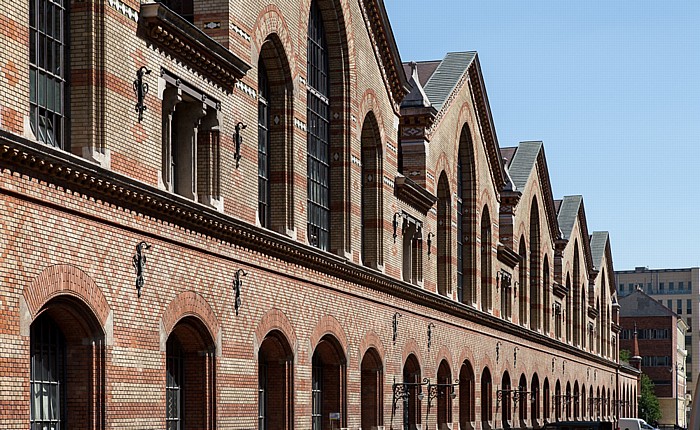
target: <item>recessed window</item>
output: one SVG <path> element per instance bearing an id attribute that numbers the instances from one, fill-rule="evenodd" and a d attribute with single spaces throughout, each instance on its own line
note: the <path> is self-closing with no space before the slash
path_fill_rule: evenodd
<path id="1" fill-rule="evenodd" d="M 68 70 L 68 44 L 69 40 L 68 23 L 68 0 L 29 0 L 29 77 L 30 127 L 36 138 L 45 144 L 60 148 L 67 149 L 68 123 L 68 88 L 67 84 Z"/>
<path id="2" fill-rule="evenodd" d="M 270 137 L 269 131 L 270 127 L 269 111 L 270 109 L 269 102 L 270 98 L 269 89 L 269 83 L 266 69 L 263 61 L 260 61 L 258 67 L 258 172 L 258 218 L 262 227 L 269 228 L 270 224 Z"/>

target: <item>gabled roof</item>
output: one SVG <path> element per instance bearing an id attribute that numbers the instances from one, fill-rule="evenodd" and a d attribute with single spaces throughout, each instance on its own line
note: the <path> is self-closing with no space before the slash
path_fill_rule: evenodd
<path id="1" fill-rule="evenodd" d="M 533 168 L 537 168 L 538 173 L 541 183 L 541 188 L 544 200 L 543 204 L 550 230 L 551 238 L 556 239 L 560 237 L 559 226 L 557 219 L 557 212 L 555 207 L 543 143 L 540 141 L 526 141 L 520 143 L 515 150 L 514 154 L 510 154 L 511 148 L 506 148 L 500 152 L 503 155 L 510 155 L 510 163 L 508 166 L 508 173 L 517 191 L 523 191 L 532 173 Z"/>
<path id="2" fill-rule="evenodd" d="M 425 91 L 436 110 L 440 110 L 448 98 L 456 88 L 476 56 L 476 52 L 471 51 L 469 52 L 460 52 L 448 53 L 439 64 L 428 80 L 425 85 Z"/>
<path id="3" fill-rule="evenodd" d="M 609 234 L 607 231 L 597 231 L 592 234 L 590 239 L 590 243 L 592 259 L 594 267 L 599 271 L 602 267 L 602 260 L 606 250 L 606 246 L 608 242 Z"/>
<path id="4" fill-rule="evenodd" d="M 620 310 L 620 317 L 656 317 L 673 316 L 678 318 L 677 314 L 641 290 L 636 290 L 625 296 L 619 298 Z"/>
<path id="5" fill-rule="evenodd" d="M 416 66 L 419 77 L 419 83 L 423 86 L 425 86 L 427 82 L 441 62 L 440 60 L 434 60 L 432 61 L 420 61 L 414 62 Z M 411 62 L 404 62 L 403 65 L 404 72 L 407 77 L 410 77 L 412 74 Z"/>
<path id="6" fill-rule="evenodd" d="M 587 264 L 588 273 L 594 268 L 591 252 L 590 243 L 590 237 L 587 228 L 587 224 L 582 195 L 576 195 L 574 196 L 565 196 L 562 201 L 558 214 L 558 219 L 559 227 L 562 233 L 562 238 L 569 241 L 576 220 L 578 217 L 581 227 L 581 232 L 583 257 Z"/>

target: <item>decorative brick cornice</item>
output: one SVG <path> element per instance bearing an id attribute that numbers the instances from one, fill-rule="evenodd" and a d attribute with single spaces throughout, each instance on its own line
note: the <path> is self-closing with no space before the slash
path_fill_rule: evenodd
<path id="1" fill-rule="evenodd" d="M 570 290 L 564 285 L 556 282 L 553 285 L 553 291 L 554 295 L 560 299 L 564 299 Z"/>
<path id="2" fill-rule="evenodd" d="M 354 263 L 347 259 L 298 242 L 292 239 L 223 214 L 213 209 L 106 169 L 70 153 L 0 130 L 0 168 L 31 178 L 41 179 L 34 186 L 53 187 L 79 193 L 85 197 L 104 202 L 188 229 L 282 261 L 328 275 L 350 283 L 361 285 L 406 301 L 430 308 L 447 315 L 463 319 L 540 345 L 612 368 L 616 366 L 614 362 L 579 349 L 500 318 L 394 278 L 372 269 Z"/>
<path id="3" fill-rule="evenodd" d="M 520 262 L 520 256 L 515 251 L 508 247 L 504 245 L 499 243 L 497 250 L 497 256 L 498 260 L 505 264 L 513 270 Z"/>
<path id="4" fill-rule="evenodd" d="M 212 39 L 192 24 L 159 3 L 141 4 L 139 24 L 140 29 L 139 34 L 160 49 L 190 66 L 204 77 L 219 85 L 229 91 L 233 91 L 236 82 L 244 76 L 251 67 L 225 47 Z"/>
<path id="5" fill-rule="evenodd" d="M 435 203 L 437 201 L 437 197 L 415 182 L 403 175 L 398 175 L 395 179 L 397 197 L 420 211 L 421 213 L 426 214 Z"/>
<path id="6" fill-rule="evenodd" d="M 596 308 L 592 306 L 588 306 L 587 311 L 589 317 L 593 319 L 595 319 L 598 317 L 599 313 L 599 312 Z"/>
<path id="7" fill-rule="evenodd" d="M 373 41 L 372 45 L 376 55 L 383 65 L 380 69 L 385 81 L 388 85 L 388 89 L 393 98 L 393 104 L 395 112 L 399 113 L 399 106 L 404 97 L 408 94 L 409 88 L 399 53 L 383 2 L 383 0 L 360 0 L 359 2 L 363 17 L 370 30 L 370 37 Z"/>

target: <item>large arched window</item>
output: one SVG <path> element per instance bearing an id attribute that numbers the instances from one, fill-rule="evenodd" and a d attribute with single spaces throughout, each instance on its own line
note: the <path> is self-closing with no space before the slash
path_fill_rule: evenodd
<path id="1" fill-rule="evenodd" d="M 540 254 L 541 250 L 540 243 L 540 221 L 538 205 L 536 198 L 533 198 L 531 207 L 530 224 L 530 328 L 533 330 L 540 330 L 542 327 L 542 298 L 540 281 L 539 277 L 540 263 Z"/>
<path id="2" fill-rule="evenodd" d="M 471 428 L 471 427 L 475 421 L 475 381 L 473 369 L 471 365 L 468 361 L 464 361 L 460 369 L 459 380 L 459 419 L 460 427 L 464 429 Z"/>
<path id="3" fill-rule="evenodd" d="M 330 245 L 330 87 L 328 53 L 328 46 L 324 24 L 320 9 L 316 1 L 312 1 L 308 26 L 307 49 L 307 174 L 307 236 L 310 244 L 323 250 L 328 250 Z"/>
<path id="4" fill-rule="evenodd" d="M 474 149 L 469 128 L 466 123 L 462 128 L 460 136 L 457 167 L 457 241 L 457 295 L 460 302 L 475 305 L 477 298 L 477 272 L 476 259 L 477 253 L 475 233 L 477 219 L 475 215 L 477 207 Z"/>
<path id="5" fill-rule="evenodd" d="M 271 215 L 270 206 L 270 169 L 271 165 L 270 142 L 270 94 L 269 81 L 266 68 L 261 56 L 258 66 L 258 219 L 262 227 L 269 228 Z"/>
<path id="6" fill-rule="evenodd" d="M 518 299 L 519 323 L 524 326 L 527 324 L 528 316 L 528 303 L 527 299 L 528 295 L 527 280 L 527 267 L 528 263 L 527 254 L 527 249 L 524 238 L 522 235 L 519 242 L 519 255 L 520 259 L 519 264 Z"/>
<path id="7" fill-rule="evenodd" d="M 278 331 L 273 331 L 266 336 L 261 345 L 258 354 L 258 430 L 290 430 L 293 426 L 292 418 L 294 410 L 293 393 L 294 380 L 293 373 L 293 355 L 292 350 L 284 335 Z"/>
<path id="8" fill-rule="evenodd" d="M 566 278 L 566 288 L 567 294 L 565 299 L 566 301 L 565 319 L 566 333 L 566 340 L 568 343 L 572 343 L 572 317 L 573 311 L 572 306 L 572 294 L 570 274 L 567 271 Z"/>
<path id="9" fill-rule="evenodd" d="M 29 0 L 29 83 L 30 127 L 37 139 L 45 144 L 69 150 L 68 91 L 68 80 L 69 58 L 68 53 L 70 36 L 68 30 L 70 0 Z"/>
<path id="10" fill-rule="evenodd" d="M 580 263 L 578 242 L 577 239 L 574 243 L 573 278 L 573 292 L 571 292 L 573 300 L 573 309 L 572 307 L 573 319 L 572 323 L 573 329 L 573 339 L 574 345 L 579 346 L 582 342 L 581 337 L 583 322 L 581 319 L 581 314 L 580 310 L 584 304 L 580 302 L 581 296 L 581 291 L 580 287 L 581 283 L 580 274 Z"/>
<path id="11" fill-rule="evenodd" d="M 30 326 L 30 354 L 29 373 L 30 429 L 63 429 L 70 425 L 83 425 L 87 428 L 97 428 L 104 419 L 105 392 L 104 387 L 104 334 L 100 325 L 95 317 L 82 302 L 63 296 L 50 301 Z"/>
<path id="12" fill-rule="evenodd" d="M 488 368 L 484 368 L 481 378 L 481 414 L 482 428 L 488 428 L 489 424 L 493 420 L 492 411 L 492 389 L 493 391 L 491 374 Z"/>
<path id="13" fill-rule="evenodd" d="M 543 322 L 545 334 L 549 335 L 551 329 L 552 311 L 550 284 L 550 270 L 548 256 L 545 254 L 543 262 L 542 276 L 543 308 L 544 317 Z"/>
<path id="14" fill-rule="evenodd" d="M 452 277 L 451 272 L 451 224 L 451 195 L 449 187 L 449 183 L 446 173 L 443 171 L 440 176 L 438 184 L 437 227 L 437 262 L 438 274 L 437 281 L 438 293 L 442 295 L 448 295 L 451 291 L 451 281 Z"/>
<path id="15" fill-rule="evenodd" d="M 364 265 L 375 268 L 383 264 L 383 204 L 382 189 L 383 185 L 382 174 L 382 148 L 378 125 L 374 114 L 370 112 L 366 117 L 362 127 L 361 139 L 362 159 L 362 173 L 361 216 L 362 261 Z"/>
<path id="16" fill-rule="evenodd" d="M 491 220 L 488 206 L 484 206 L 481 222 L 481 307 L 484 312 L 492 309 L 492 288 L 491 284 L 492 274 L 492 261 L 491 257 L 492 239 L 492 235 Z"/>
<path id="17" fill-rule="evenodd" d="M 336 338 L 330 335 L 325 335 L 314 350 L 312 361 L 312 430 L 321 430 L 330 429 L 332 425 L 339 427 L 346 427 L 345 400 L 345 376 L 346 361 L 342 348 Z M 340 419 L 331 424 L 331 413 L 338 413 Z"/>
<path id="18" fill-rule="evenodd" d="M 216 403 L 215 362 L 215 344 L 210 334 L 201 321 L 195 317 L 189 316 L 180 320 L 169 335 L 166 345 L 166 430 L 180 430 L 186 428 L 214 428 L 216 424 L 215 415 L 211 413 Z"/>

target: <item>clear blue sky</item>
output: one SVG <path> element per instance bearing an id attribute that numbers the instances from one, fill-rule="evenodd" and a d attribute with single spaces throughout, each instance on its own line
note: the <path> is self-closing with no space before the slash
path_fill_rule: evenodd
<path id="1" fill-rule="evenodd" d="M 614 264 L 617 271 L 645 265 L 655 269 L 700 266 L 700 193 L 698 185 L 700 166 L 700 0 L 549 0 L 384 0 L 403 61 L 441 59 L 446 52 L 473 50 L 478 51 L 500 145 L 504 148 L 525 140 L 543 140 L 555 198 L 582 193 L 590 232 L 603 229 L 610 232 Z"/>

